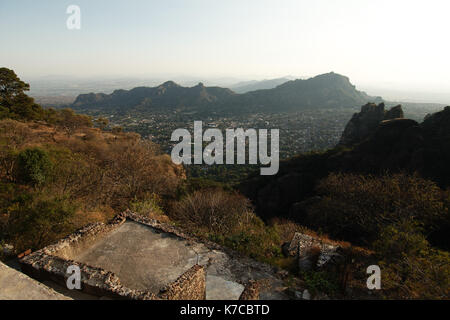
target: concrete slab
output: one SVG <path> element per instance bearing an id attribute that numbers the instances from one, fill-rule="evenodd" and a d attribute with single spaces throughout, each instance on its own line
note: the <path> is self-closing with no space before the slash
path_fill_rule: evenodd
<path id="1" fill-rule="evenodd" d="M 213 244 L 200 241 L 181 232 L 174 227 L 143 218 L 131 212 L 125 212 L 106 225 L 100 224 L 89 225 L 54 244 L 26 257 L 22 263 L 27 266 L 55 274 L 65 275 L 65 269 L 70 261 L 76 261 L 84 264 L 85 272 L 92 284 L 106 282 L 111 291 L 126 295 L 129 291 L 139 296 L 141 291 L 156 294 L 164 287 L 171 283 L 196 264 L 203 266 L 206 272 L 206 298 L 215 300 L 226 299 L 238 299 L 248 280 L 258 280 L 264 283 L 260 290 L 260 299 L 287 299 L 283 281 L 277 277 L 272 267 L 249 258 L 224 250 Z M 89 299 L 92 297 L 69 295 L 75 299 Z M 54 289 L 63 294 L 66 292 L 55 285 Z M 126 293 L 119 291 L 120 287 L 127 289 Z M 110 278 L 109 272 L 113 272 L 113 278 Z M 98 274 L 95 267 L 101 268 Z M 100 295 L 109 294 L 101 292 Z M 88 290 L 88 295 L 93 292 Z"/>
<path id="2" fill-rule="evenodd" d="M 132 221 L 128 221 L 116 229 L 77 256 L 72 258 L 77 261 L 113 272 L 119 277 L 123 285 L 132 289 L 147 290 L 154 293 L 158 293 L 160 289 L 174 281 L 183 273 L 193 266 L 197 260 L 197 254 L 189 245 L 187 241 L 172 235 L 158 232 L 154 229 Z"/>
<path id="3" fill-rule="evenodd" d="M 206 276 L 206 300 L 238 300 L 240 296 L 244 289 L 243 285 L 236 282 L 226 280 L 221 277 L 210 275 Z"/>
<path id="4" fill-rule="evenodd" d="M 71 300 L 70 298 L 60 294 L 37 281 L 16 270 L 9 267 L 0 262 L 0 300 Z"/>

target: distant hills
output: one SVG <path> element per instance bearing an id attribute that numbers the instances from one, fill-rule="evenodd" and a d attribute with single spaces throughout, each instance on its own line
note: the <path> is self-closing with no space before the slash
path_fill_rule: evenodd
<path id="1" fill-rule="evenodd" d="M 290 77 L 282 77 L 284 78 L 268 79 L 259 81 L 255 80 L 247 81 L 238 83 L 230 87 L 234 92 L 239 93 L 245 93 L 258 90 L 272 89 L 276 87 L 289 81 L 294 80 L 294 78 Z"/>
<path id="2" fill-rule="evenodd" d="M 288 81 L 271 89 L 258 90 L 240 94 L 226 88 L 216 87 L 206 87 L 201 83 L 193 87 L 183 87 L 172 81 L 168 81 L 157 87 L 139 87 L 129 90 L 115 90 L 112 94 L 92 93 L 79 95 L 71 106 L 75 109 L 88 109 L 128 111 L 135 109 L 165 109 L 174 110 L 180 108 L 204 112 L 229 112 L 234 113 L 257 112 L 279 112 L 321 108 L 355 107 L 370 102 L 381 102 L 382 98 L 369 96 L 364 92 L 358 91 L 347 77 L 332 72 L 304 80 L 294 80 Z"/>
<path id="3" fill-rule="evenodd" d="M 201 83 L 193 87 L 183 87 L 172 81 L 168 81 L 156 87 L 137 87 L 130 90 L 116 90 L 110 94 L 96 93 L 82 94 L 78 96 L 72 106 L 76 108 L 116 109 L 131 109 L 135 107 L 160 108 L 193 107 L 202 107 L 216 104 L 219 101 L 227 99 L 236 94 L 229 89 L 217 87 L 206 87 Z"/>

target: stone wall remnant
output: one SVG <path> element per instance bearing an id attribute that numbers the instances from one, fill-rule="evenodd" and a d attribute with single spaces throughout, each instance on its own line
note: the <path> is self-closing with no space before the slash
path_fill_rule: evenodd
<path id="1" fill-rule="evenodd" d="M 324 242 L 323 240 L 315 238 L 309 235 L 297 232 L 285 250 L 288 255 L 298 257 L 298 262 L 300 270 L 309 270 L 315 268 L 315 267 L 320 268 L 324 266 L 331 261 L 340 257 L 338 250 L 340 246 L 333 244 Z"/>
<path id="2" fill-rule="evenodd" d="M 204 300 L 206 297 L 206 278 L 205 271 L 204 267 L 197 264 L 183 274 L 174 282 L 160 292 L 159 297 L 165 300 Z"/>
<path id="3" fill-rule="evenodd" d="M 245 287 L 239 298 L 239 300 L 259 300 L 260 296 L 260 285 L 257 281 L 251 280 L 249 280 L 249 281 Z"/>

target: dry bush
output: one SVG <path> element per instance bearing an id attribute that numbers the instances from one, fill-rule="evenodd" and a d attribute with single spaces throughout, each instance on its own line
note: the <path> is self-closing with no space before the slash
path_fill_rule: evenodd
<path id="1" fill-rule="evenodd" d="M 116 206 L 122 207 L 127 205 L 130 199 L 140 199 L 149 193 L 154 193 L 164 197 L 168 197 L 173 196 L 180 181 L 179 177 L 171 172 L 172 163 L 167 161 L 167 157 L 162 157 L 156 153 L 156 149 L 154 144 L 148 141 L 139 141 L 138 143 L 132 144 L 128 143 L 112 144 L 110 151 L 110 157 L 105 167 L 105 181 L 106 187 L 110 190 L 111 200 Z"/>
<path id="2" fill-rule="evenodd" d="M 134 200 L 130 202 L 130 210 L 138 214 L 146 217 L 152 219 L 154 219 L 160 222 L 169 223 L 170 221 L 169 216 L 165 215 L 161 207 L 162 201 L 158 195 L 154 194 L 147 194 L 143 200 Z"/>
<path id="3" fill-rule="evenodd" d="M 51 126 L 36 122 L 24 123 L 12 120 L 0 120 L 0 240 L 7 239 L 21 247 L 29 247 L 38 248 L 51 241 L 88 223 L 109 220 L 113 214 L 128 208 L 132 201 L 141 203 L 140 209 L 144 210 L 148 209 L 148 194 L 154 194 L 161 198 L 161 205 L 167 200 L 175 197 L 179 185 L 185 176 L 183 167 L 174 165 L 169 156 L 161 154 L 158 146 L 148 141 L 142 140 L 138 134 L 122 132 L 115 134 L 91 128 L 88 118 L 79 117 L 67 111 L 67 119 L 61 121 L 61 113 L 53 112 L 55 122 L 60 121 L 57 126 Z M 41 183 L 30 186 L 17 179 L 17 174 L 20 170 L 17 159 L 22 150 L 37 147 L 47 154 L 51 163 L 51 169 Z M 159 220 L 168 221 L 167 217 L 157 211 Z M 156 217 L 155 212 L 151 212 L 151 217 Z M 64 212 L 68 215 L 57 216 Z"/>
<path id="4" fill-rule="evenodd" d="M 208 232 L 212 232 L 218 234 L 230 234 L 243 225 L 248 225 L 252 216 L 250 201 L 241 195 L 234 193 L 229 193 L 219 189 L 212 190 L 197 191 L 192 194 L 188 195 L 174 205 L 171 215 L 174 219 L 180 222 L 186 227 L 193 230 L 200 228 L 206 229 Z"/>
<path id="5" fill-rule="evenodd" d="M 86 115 L 77 114 L 71 109 L 61 109 L 56 112 L 56 120 L 55 122 L 57 126 L 61 128 L 66 132 L 67 136 L 71 136 L 76 131 L 83 128 L 92 127 L 93 125 L 91 117 Z"/>
<path id="6" fill-rule="evenodd" d="M 107 223 L 117 214 L 112 208 L 108 206 L 103 206 L 101 205 L 91 210 L 87 210 L 83 208 L 76 211 L 72 219 L 73 227 L 74 229 L 78 229 L 85 226 L 90 223 L 100 222 Z"/>
<path id="7" fill-rule="evenodd" d="M 0 121 L 0 134 L 1 140 L 0 142 L 2 146 L 4 145 L 10 148 L 17 149 L 25 143 L 31 140 L 33 135 L 33 130 L 31 130 L 27 124 L 14 120 L 9 119 L 5 119 Z"/>
<path id="8" fill-rule="evenodd" d="M 78 197 L 91 196 L 90 203 L 99 204 L 108 204 L 118 210 L 126 209 L 131 199 L 143 200 L 148 193 L 155 193 L 162 197 L 173 197 L 183 175 L 182 168 L 173 164 L 168 156 L 160 154 L 159 147 L 150 141 L 141 140 L 139 134 L 121 133 L 113 137 L 110 133 L 104 133 L 95 129 L 87 129 L 84 138 L 72 137 L 59 140 L 59 144 L 65 146 L 73 154 L 61 160 L 61 172 L 57 180 L 63 189 L 72 188 L 79 191 L 73 193 Z M 75 162 L 69 158 L 77 158 Z"/>
<path id="9" fill-rule="evenodd" d="M 350 242 L 342 241 L 338 241 L 335 239 L 331 239 L 325 234 L 321 234 L 304 226 L 290 220 L 285 219 L 281 218 L 274 218 L 270 220 L 269 225 L 273 226 L 277 231 L 283 243 L 290 242 L 295 234 L 297 232 L 308 235 L 314 238 L 330 244 L 337 245 L 346 248 L 351 246 Z"/>

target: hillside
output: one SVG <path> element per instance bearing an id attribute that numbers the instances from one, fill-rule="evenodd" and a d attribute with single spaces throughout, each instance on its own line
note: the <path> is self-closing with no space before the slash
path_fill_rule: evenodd
<path id="1" fill-rule="evenodd" d="M 421 177 L 431 180 L 444 190 L 450 186 L 450 173 L 448 164 L 450 160 L 449 145 L 450 107 L 429 116 L 420 124 L 413 120 L 402 118 L 402 111 L 400 106 L 395 107 L 388 111 L 384 110 L 384 105 L 369 104 L 362 107 L 361 112 L 354 115 L 343 134 L 340 145 L 328 151 L 301 155 L 280 163 L 279 173 L 273 177 L 263 177 L 255 176 L 241 184 L 240 189 L 246 195 L 255 203 L 258 214 L 266 219 L 283 216 L 304 223 L 306 218 L 305 204 L 314 201 L 319 183 L 331 173 L 342 173 L 372 175 L 407 173 L 411 174 L 418 173 Z M 373 126 L 373 115 L 378 115 L 378 124 Z M 445 240 L 445 246 L 450 248 L 450 243 Z M 358 138 L 357 133 L 364 136 Z"/>
<path id="2" fill-rule="evenodd" d="M 179 108 L 185 108 L 204 112 L 227 113 L 270 112 L 293 111 L 306 109 L 354 107 L 371 101 L 376 102 L 382 98 L 369 97 L 366 93 L 358 91 L 350 82 L 347 77 L 334 73 L 328 73 L 305 80 L 288 81 L 272 89 L 254 91 L 243 94 L 237 94 L 228 89 L 217 87 L 205 87 L 201 83 L 194 87 L 183 87 L 171 81 L 165 83 L 157 87 L 141 87 L 130 90 L 117 90 L 110 94 L 94 93 L 79 95 L 71 107 L 80 110 L 132 110 L 136 108 L 150 110 L 158 109 L 171 110 Z"/>

